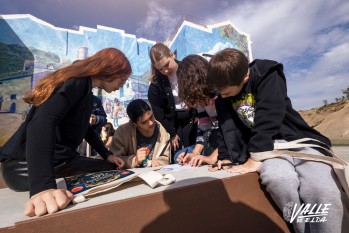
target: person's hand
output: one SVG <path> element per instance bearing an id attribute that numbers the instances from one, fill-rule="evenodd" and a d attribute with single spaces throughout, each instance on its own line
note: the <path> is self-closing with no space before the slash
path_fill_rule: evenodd
<path id="1" fill-rule="evenodd" d="M 107 161 L 111 163 L 114 163 L 119 171 L 120 168 L 121 170 L 123 166 L 124 168 L 125 162 L 118 156 L 114 155 L 110 155 L 107 157 Z"/>
<path id="2" fill-rule="evenodd" d="M 95 125 L 97 120 L 97 119 L 96 115 L 92 114 L 91 113 L 90 119 L 90 123 L 91 125 Z"/>
<path id="3" fill-rule="evenodd" d="M 147 147 L 142 147 L 138 149 L 136 153 L 136 161 L 137 165 L 141 165 L 144 160 L 145 160 L 149 150 Z"/>
<path id="4" fill-rule="evenodd" d="M 174 151 L 176 151 L 179 147 L 179 143 L 180 139 L 178 135 L 177 134 L 172 138 L 171 139 L 171 143 Z"/>
<path id="5" fill-rule="evenodd" d="M 229 172 L 236 173 L 244 174 L 254 172 L 259 171 L 260 168 L 262 164 L 262 162 L 258 162 L 253 160 L 249 158 L 245 163 L 241 165 L 233 166 L 233 167 L 228 169 Z"/>
<path id="6" fill-rule="evenodd" d="M 24 215 L 31 217 L 36 216 L 41 216 L 47 213 L 52 214 L 60 210 L 65 208 L 73 199 L 73 197 L 74 197 L 72 193 L 66 190 L 62 189 L 49 189 L 36 194 L 30 198 L 30 199 L 25 205 L 24 211 Z"/>
<path id="7" fill-rule="evenodd" d="M 229 169 L 230 168 L 232 167 L 230 166 L 222 166 L 223 163 L 231 163 L 231 161 L 229 160 L 218 160 L 217 165 L 217 167 L 211 167 L 210 166 L 209 171 L 214 172 L 218 170 L 224 169 L 225 170 Z"/>
<path id="8" fill-rule="evenodd" d="M 103 125 L 101 132 L 101 138 L 102 140 L 106 140 L 108 138 L 106 130 L 104 126 Z"/>
<path id="9" fill-rule="evenodd" d="M 206 156 L 198 155 L 194 155 L 190 160 L 188 164 L 192 167 L 201 166 L 202 162 L 203 164 Z"/>
<path id="10" fill-rule="evenodd" d="M 151 166 L 153 167 L 157 167 L 161 165 L 158 160 L 154 159 L 151 161 Z"/>
<path id="11" fill-rule="evenodd" d="M 210 156 L 197 155 L 193 157 L 192 158 L 189 163 L 190 166 L 193 167 L 200 166 L 204 164 L 213 164 L 217 161 L 211 159 Z"/>
<path id="12" fill-rule="evenodd" d="M 185 152 L 182 152 L 177 158 L 177 160 L 178 164 L 182 164 L 184 165 L 188 164 L 191 160 L 196 154 L 192 153 L 189 153 L 185 154 Z"/>
<path id="13" fill-rule="evenodd" d="M 212 165 L 216 163 L 217 162 L 217 158 L 218 154 L 213 153 L 209 156 L 205 156 L 205 158 L 204 162 L 207 164 Z"/>

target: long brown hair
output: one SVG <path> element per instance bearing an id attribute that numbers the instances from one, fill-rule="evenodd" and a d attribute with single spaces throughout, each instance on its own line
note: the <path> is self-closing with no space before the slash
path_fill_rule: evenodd
<path id="1" fill-rule="evenodd" d="M 172 54 L 171 50 L 165 45 L 161 43 L 156 43 L 158 44 L 153 45 L 149 52 L 149 56 L 151 61 L 151 74 L 150 81 L 152 82 L 154 81 L 155 73 L 156 67 L 155 69 L 154 64 L 160 60 L 164 57 L 170 57 Z"/>
<path id="2" fill-rule="evenodd" d="M 179 96 L 187 106 L 187 107 L 196 108 L 199 106 L 203 106 L 207 105 L 210 99 L 211 94 L 208 87 L 206 83 L 208 67 L 208 61 L 202 57 L 198 55 L 189 55 L 182 60 L 179 64 L 177 72 L 178 80 L 178 86 Z"/>
<path id="3" fill-rule="evenodd" d="M 109 136 L 113 136 L 115 132 L 115 130 L 112 123 L 108 122 L 104 125 L 104 126 L 106 130 L 107 138 L 107 140 Z"/>
<path id="4" fill-rule="evenodd" d="M 92 56 L 74 63 L 66 67 L 60 69 L 48 75 L 39 81 L 33 90 L 31 91 L 23 98 L 26 103 L 32 104 L 35 106 L 39 106 L 49 98 L 53 91 L 65 81 L 71 78 L 80 78 L 94 76 L 98 79 L 102 79 L 106 81 L 112 81 L 119 78 L 126 78 L 132 73 L 132 69 L 128 59 L 126 57 L 120 50 L 113 48 L 106 48 L 101 50 Z"/>

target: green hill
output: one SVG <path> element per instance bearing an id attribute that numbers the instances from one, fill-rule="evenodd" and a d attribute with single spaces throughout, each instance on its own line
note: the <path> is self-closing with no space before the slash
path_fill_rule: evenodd
<path id="1" fill-rule="evenodd" d="M 34 60 L 34 56 L 33 55 L 28 48 L 25 47 L 17 44 L 5 44 L 0 42 L 0 65 L 1 63 L 0 70 L 0 74 L 9 73 L 14 72 L 19 70 L 23 70 L 23 65 L 25 60 Z"/>

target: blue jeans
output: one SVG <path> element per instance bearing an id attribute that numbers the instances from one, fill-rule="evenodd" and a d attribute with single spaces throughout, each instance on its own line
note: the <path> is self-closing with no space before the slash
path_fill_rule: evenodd
<path id="1" fill-rule="evenodd" d="M 195 146 L 196 145 L 192 145 L 190 146 L 189 146 L 180 150 L 177 151 L 174 156 L 173 163 L 176 164 L 178 163 L 177 159 L 179 155 L 187 150 L 188 150 L 187 153 L 191 153 L 193 150 Z"/>
<path id="2" fill-rule="evenodd" d="M 118 126 L 118 118 L 114 118 L 113 121 L 114 127 Z"/>

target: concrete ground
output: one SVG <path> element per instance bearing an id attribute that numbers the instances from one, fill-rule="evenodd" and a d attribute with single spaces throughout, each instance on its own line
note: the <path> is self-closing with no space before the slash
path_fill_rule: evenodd
<path id="1" fill-rule="evenodd" d="M 336 154 L 341 157 L 346 161 L 349 163 L 349 146 L 334 146 L 333 149 Z"/>

